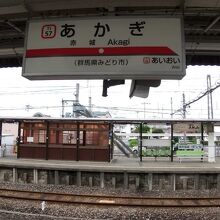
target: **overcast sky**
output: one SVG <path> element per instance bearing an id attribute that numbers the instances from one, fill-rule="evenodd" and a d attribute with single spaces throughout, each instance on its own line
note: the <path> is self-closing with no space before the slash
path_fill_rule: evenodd
<path id="1" fill-rule="evenodd" d="M 75 99 L 76 83 L 80 83 L 79 99 L 81 104 L 88 106 L 90 95 L 92 98 L 93 111 L 109 111 L 113 117 L 142 118 L 170 118 L 171 108 L 171 96 L 173 100 L 173 109 L 175 110 L 180 108 L 182 104 L 182 94 L 185 93 L 186 102 L 189 102 L 207 90 L 207 75 L 210 74 L 213 87 L 216 83 L 220 83 L 220 67 L 202 66 L 191 66 L 186 69 L 187 75 L 181 80 L 164 80 L 159 87 L 150 89 L 149 97 L 145 99 L 134 97 L 129 99 L 130 80 L 127 80 L 125 85 L 114 86 L 108 89 L 108 97 L 102 97 L 102 80 L 89 80 L 78 81 L 74 80 L 52 81 L 31 81 L 21 76 L 21 68 L 12 68 L 0 69 L 0 116 L 31 116 L 37 112 L 57 117 L 61 117 L 61 99 Z M 205 97 L 191 105 L 187 110 L 186 118 L 207 118 L 207 97 Z M 220 119 L 220 104 L 219 102 L 220 92 L 219 88 L 213 92 L 213 100 L 214 118 Z M 176 118 L 181 118 L 180 114 L 173 116 Z M 64 110 L 70 112 L 72 108 L 67 108 Z M 30 106 L 29 110 L 26 106 Z M 145 115 L 144 113 L 145 106 Z"/>

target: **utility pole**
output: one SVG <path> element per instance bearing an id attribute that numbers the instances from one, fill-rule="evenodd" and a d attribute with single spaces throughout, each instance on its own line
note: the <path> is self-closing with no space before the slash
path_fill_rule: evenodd
<path id="1" fill-rule="evenodd" d="M 64 108 L 65 100 L 62 99 L 62 118 L 64 118 Z"/>
<path id="2" fill-rule="evenodd" d="M 79 82 L 78 84 L 77 82 L 76 87 L 75 100 L 77 104 L 79 101 Z"/>
<path id="3" fill-rule="evenodd" d="M 183 92 L 182 96 L 183 108 L 183 119 L 187 118 L 186 117 L 186 104 L 185 99 L 185 95 Z"/>
<path id="4" fill-rule="evenodd" d="M 218 82 L 215 86 L 211 87 L 211 78 L 209 77 L 207 77 L 209 81 L 208 82 L 210 83 L 207 83 L 207 87 L 208 87 L 203 93 L 192 100 L 187 102 L 186 104 L 185 101 L 185 96 L 183 93 L 183 99 L 184 99 L 183 103 L 183 107 L 179 108 L 181 109 L 175 110 L 173 114 L 175 114 L 175 113 L 184 111 L 184 115 L 186 112 L 186 107 L 191 105 L 192 104 L 196 102 L 207 95 L 209 95 L 208 98 L 208 116 L 210 119 L 210 111 L 211 113 L 211 118 L 213 118 L 213 113 L 212 96 L 212 92 L 218 88 L 220 87 L 220 83 Z M 211 111 L 210 109 L 211 107 Z"/>
<path id="5" fill-rule="evenodd" d="M 92 99 L 90 95 L 89 100 L 89 111 L 92 112 Z"/>
<path id="6" fill-rule="evenodd" d="M 183 92 L 182 96 L 183 100 L 183 119 L 187 118 L 186 117 L 186 104 L 185 99 L 185 95 Z M 184 143 L 186 143 L 186 132 L 184 132 Z"/>
<path id="7" fill-rule="evenodd" d="M 71 111 L 69 115 L 65 114 L 68 116 L 66 117 L 75 117 L 77 118 L 82 115 L 83 116 L 88 117 L 92 117 L 92 115 L 91 111 L 88 111 L 86 107 L 80 104 L 79 99 L 79 84 L 77 84 L 76 87 L 76 93 L 74 93 L 75 97 L 75 99 L 67 100 L 63 100 L 62 98 L 62 115 L 63 117 L 65 112 L 64 109 L 65 105 L 69 103 L 69 102 L 72 103 L 72 114 Z M 91 107 L 91 104 L 90 105 Z"/>
<path id="8" fill-rule="evenodd" d="M 211 119 L 209 118 L 213 119 L 213 104 L 212 99 L 211 84 L 211 76 L 209 75 L 207 75 L 207 92 L 208 90 L 207 97 L 207 103 L 208 115 L 208 119 Z"/>
<path id="9" fill-rule="evenodd" d="M 144 105 L 144 120 L 145 118 L 145 109 L 146 111 L 145 105 L 150 103 L 143 102 L 142 104 Z"/>
<path id="10" fill-rule="evenodd" d="M 76 90 L 74 94 L 75 98 L 76 99 L 66 100 L 62 99 L 62 118 L 65 117 L 65 104 L 68 104 L 70 101 L 72 104 L 72 116 L 70 117 L 78 117 L 79 115 L 77 111 L 77 105 L 75 105 L 79 103 L 79 83 L 77 83 L 76 86 Z"/>
<path id="11" fill-rule="evenodd" d="M 75 101 L 73 101 L 73 110 L 72 109 L 73 112 L 72 113 L 74 117 L 78 118 L 79 116 L 78 112 L 77 111 L 77 105 L 74 105 L 76 102 L 76 104 L 79 103 L 79 83 L 77 83 L 76 86 L 76 91 L 74 95 L 75 95 Z"/>

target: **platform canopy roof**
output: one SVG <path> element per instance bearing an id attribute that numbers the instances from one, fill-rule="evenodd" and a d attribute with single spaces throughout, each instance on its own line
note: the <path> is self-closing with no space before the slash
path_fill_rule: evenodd
<path id="1" fill-rule="evenodd" d="M 21 66 L 23 53 L 26 24 L 27 20 L 33 18 L 43 18 L 75 17 L 106 16 L 158 16 L 183 16 L 184 20 L 184 29 L 185 39 L 186 57 L 187 65 L 220 65 L 220 0 L 134 0 L 61 0 L 0 0 L 0 67 Z"/>
<path id="2" fill-rule="evenodd" d="M 45 122 L 52 122 L 57 123 L 55 122 L 70 123 L 82 122 L 89 123 L 96 123 L 100 122 L 100 123 L 121 124 L 164 124 L 168 125 L 173 124 L 180 124 L 178 123 L 185 124 L 193 124 L 193 123 L 197 124 L 199 123 L 205 125 L 209 124 L 210 125 L 216 126 L 220 126 L 220 119 L 169 119 L 135 119 L 129 118 L 131 119 L 121 118 L 57 118 L 41 116 L 37 115 L 37 117 L 10 117 L 0 116 L 0 124 L 3 123 L 7 123 L 28 122 L 38 123 Z"/>

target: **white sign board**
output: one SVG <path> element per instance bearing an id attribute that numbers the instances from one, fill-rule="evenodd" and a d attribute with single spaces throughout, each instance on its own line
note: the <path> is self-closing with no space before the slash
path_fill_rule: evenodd
<path id="1" fill-rule="evenodd" d="M 34 142 L 34 138 L 32 137 L 27 137 L 27 142 L 30 143 Z"/>
<path id="2" fill-rule="evenodd" d="M 148 147 L 166 147 L 171 145 L 171 140 L 169 139 L 143 139 L 142 141 L 142 145 Z"/>
<path id="3" fill-rule="evenodd" d="M 29 22 L 26 40 L 26 49 L 24 57 L 23 76 L 30 79 L 181 79 L 185 74 L 185 57 L 183 43 L 183 27 L 181 18 L 161 18 L 133 17 L 127 18 L 121 17 L 109 18 L 99 17 L 101 18 L 79 19 L 72 19 L 74 18 L 51 20 L 34 20 Z"/>

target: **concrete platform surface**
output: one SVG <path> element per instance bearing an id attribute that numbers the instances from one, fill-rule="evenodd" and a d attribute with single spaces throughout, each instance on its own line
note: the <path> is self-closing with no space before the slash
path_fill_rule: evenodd
<path id="1" fill-rule="evenodd" d="M 143 162 L 140 162 L 139 158 L 133 158 L 115 157 L 110 163 L 106 162 L 72 161 L 45 160 L 29 159 L 18 159 L 15 157 L 2 157 L 0 160 L 0 167 L 30 168 L 42 169 L 61 170 L 65 170 L 69 171 L 73 170 L 90 171 L 95 171 L 123 172 L 127 171 L 130 172 L 144 172 L 161 173 L 184 173 L 182 172 L 191 173 L 196 173 L 194 172 L 203 173 L 220 173 L 220 157 L 217 157 L 215 163 L 210 163 L 206 161 L 206 160 L 202 162 L 199 160 L 192 161 L 187 159 L 180 163 L 177 158 L 174 158 L 174 162 L 170 162 L 169 158 L 159 158 L 156 160 L 153 158 L 143 158 Z"/>

